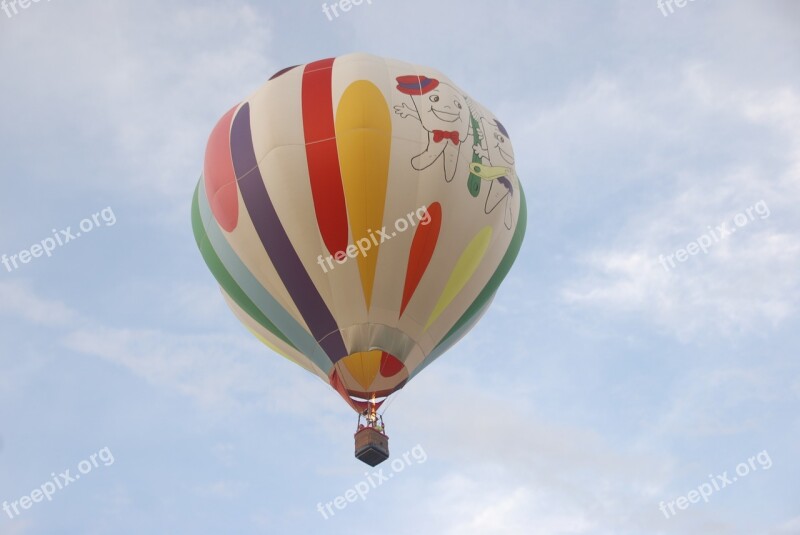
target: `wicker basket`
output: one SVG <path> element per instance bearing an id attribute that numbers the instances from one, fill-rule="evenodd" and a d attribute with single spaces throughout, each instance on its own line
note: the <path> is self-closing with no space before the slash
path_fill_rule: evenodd
<path id="1" fill-rule="evenodd" d="M 385 460 L 389 457 L 388 438 L 386 435 L 371 427 L 364 427 L 355 434 L 355 457 L 367 464 L 371 466 L 376 466 Z"/>

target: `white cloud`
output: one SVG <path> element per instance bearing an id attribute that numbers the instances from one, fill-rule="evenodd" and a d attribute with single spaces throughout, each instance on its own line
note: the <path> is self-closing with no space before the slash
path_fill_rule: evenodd
<path id="1" fill-rule="evenodd" d="M 676 171 L 677 191 L 666 199 L 652 201 L 633 214 L 612 240 L 583 255 L 582 261 L 589 273 L 565 284 L 562 294 L 567 303 L 634 313 L 685 340 L 703 333 L 711 335 L 740 333 L 775 327 L 795 314 L 800 290 L 800 240 L 796 207 L 800 198 L 800 98 L 796 92 L 785 88 L 767 92 L 745 91 L 729 93 L 729 88 L 697 66 L 685 70 L 685 86 L 697 102 L 724 111 L 737 120 L 768 129 L 784 141 L 775 147 L 778 156 L 770 157 L 758 151 L 733 167 L 710 175 L 705 171 L 690 168 Z M 714 239 L 706 254 L 700 252 L 681 263 L 668 257 L 704 235 Z M 732 217 L 751 208 L 751 219 L 726 238 L 716 240 L 716 226 L 725 221 L 733 228 Z M 769 214 L 752 212 L 752 207 L 760 202 L 769 208 Z M 659 261 L 675 265 L 667 270 Z"/>
<path id="2" fill-rule="evenodd" d="M 36 325 L 51 327 L 56 327 L 68 325 L 79 319 L 79 315 L 62 302 L 40 298 L 31 291 L 28 284 L 19 282 L 0 282 L 0 301 L 3 305 L 0 309 L 0 314 L 25 320 Z"/>
<path id="3" fill-rule="evenodd" d="M 539 535 L 572 534 L 589 533 L 597 526 L 586 518 L 586 511 L 574 505 L 566 505 L 550 498 L 546 492 L 535 492 L 531 488 L 522 486 L 510 487 L 502 482 L 490 483 L 484 479 L 477 479 L 458 472 L 444 477 L 435 483 L 436 499 L 428 505 L 430 512 L 440 519 L 441 533 L 457 535 L 483 535 L 489 533 L 499 535 L 519 535 L 533 532 Z"/>
<path id="4" fill-rule="evenodd" d="M 325 386 L 311 376 L 305 377 L 303 371 L 298 368 L 293 375 L 290 371 L 285 377 L 275 377 L 281 358 L 262 346 L 244 331 L 239 335 L 207 334 L 172 334 L 157 330 L 115 329 L 103 327 L 78 329 L 66 335 L 63 340 L 66 347 L 83 354 L 96 356 L 117 364 L 153 384 L 176 391 L 193 399 L 209 409 L 225 412 L 244 407 L 249 407 L 283 411 L 292 409 L 311 412 L 312 403 L 300 401 L 313 396 L 301 394 Z"/>
<path id="5" fill-rule="evenodd" d="M 32 520 L 21 518 L 16 518 L 9 522 L 3 519 L 3 531 L 4 535 L 26 535 L 34 532 L 36 525 Z"/>
<path id="6" fill-rule="evenodd" d="M 797 516 L 781 524 L 769 532 L 769 535 L 794 535 L 800 532 L 800 516 Z"/>
<path id="7" fill-rule="evenodd" d="M 223 299 L 218 285 L 217 285 L 210 276 L 205 281 L 180 281 L 170 288 L 165 295 L 161 287 L 153 286 L 141 289 L 157 299 L 165 315 L 179 316 L 198 326 L 203 325 L 211 326 L 217 323 L 220 317 L 231 314 Z M 200 262 L 199 255 L 197 261 Z"/>
<path id="8" fill-rule="evenodd" d="M 412 429 L 433 462 L 457 467 L 437 483 L 437 499 L 431 506 L 431 515 L 438 522 L 444 517 L 442 531 L 449 533 L 526 533 L 533 520 L 543 533 L 595 533 L 598 526 L 617 529 L 648 526 L 658 520 L 657 499 L 671 481 L 672 460 L 653 454 L 642 454 L 635 440 L 620 449 L 592 430 L 571 425 L 538 415 L 519 388 L 484 376 L 479 378 L 450 364 L 437 363 L 436 367 L 428 370 L 403 391 L 386 415 L 387 429 Z"/>
<path id="9" fill-rule="evenodd" d="M 206 141 L 216 120 L 265 81 L 276 69 L 267 57 L 272 37 L 271 21 L 250 5 L 225 3 L 201 5 L 164 3 L 146 0 L 134 6 L 103 2 L 48 4 L 3 29 L 3 48 L 13 44 L 25 48 L 25 54 L 3 56 L 4 72 L 16 82 L 5 89 L 5 98 L 15 100 L 15 110 L 38 109 L 42 115 L 57 115 L 67 136 L 63 143 L 69 146 L 77 139 L 96 145 L 91 161 L 93 172 L 70 178 L 71 187 L 112 190 L 146 202 L 151 210 L 169 209 L 171 216 L 185 225 L 185 211 L 176 208 L 186 205 L 202 168 Z M 13 112 L 6 125 L 15 128 L 15 136 L 41 139 L 40 126 Z M 63 173 L 51 173 L 37 179 L 63 181 Z M 80 37 L 75 36 L 75 27 L 83 28 Z"/>
<path id="10" fill-rule="evenodd" d="M 177 334 L 157 329 L 124 329 L 105 326 L 96 318 L 85 318 L 63 303 L 41 297 L 27 285 L 8 282 L 0 284 L 0 298 L 8 305 L 0 309 L 5 316 L 21 320 L 32 325 L 57 328 L 63 333 L 58 343 L 73 351 L 113 362 L 152 384 L 178 392 L 191 398 L 205 407 L 220 412 L 246 407 L 321 418 L 337 406 L 338 395 L 318 379 L 265 347 L 243 329 L 233 335 L 202 329 L 198 332 Z M 19 377 L 40 369 L 43 363 L 39 357 L 9 362 L 0 384 L 7 383 L 10 389 Z"/>
<path id="11" fill-rule="evenodd" d="M 786 378 L 792 374 L 762 366 L 750 368 L 720 368 L 708 371 L 694 369 L 692 373 L 675 382 L 671 398 L 664 412 L 656 418 L 646 439 L 653 445 L 682 436 L 700 437 L 727 436 L 751 432 L 756 433 L 762 430 L 763 408 L 781 402 L 791 402 L 793 397 Z"/>

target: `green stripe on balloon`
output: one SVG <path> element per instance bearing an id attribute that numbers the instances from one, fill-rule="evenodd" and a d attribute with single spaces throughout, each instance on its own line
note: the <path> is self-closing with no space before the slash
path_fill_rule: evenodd
<path id="1" fill-rule="evenodd" d="M 409 377 L 409 381 L 421 372 L 425 368 L 439 357 L 446 352 L 473 328 L 480 320 L 483 314 L 487 311 L 491 304 L 492 296 L 477 313 L 470 318 L 457 330 L 452 332 L 452 335 L 443 340 L 429 353 L 418 367 L 413 370 Z"/>
<path id="2" fill-rule="evenodd" d="M 479 176 L 471 172 L 470 172 L 467 183 L 468 189 L 470 193 L 473 197 L 477 197 L 480 192 L 482 179 Z M 470 120 L 473 130 L 473 141 L 475 145 L 480 145 L 480 126 L 474 116 L 470 112 Z M 475 154 L 473 149 L 472 163 L 482 163 L 482 159 L 479 155 Z"/>
<path id="3" fill-rule="evenodd" d="M 192 225 L 195 238 L 203 258 L 216 280 L 232 299 L 253 319 L 276 336 L 293 348 L 297 349 L 292 343 L 259 309 L 236 282 L 227 270 L 208 239 L 200 214 L 199 203 L 199 193 L 200 185 L 198 184 L 194 194 L 192 205 Z"/>
<path id="4" fill-rule="evenodd" d="M 298 351 L 311 359 L 318 368 L 327 374 L 332 365 L 331 360 L 306 327 L 302 326 L 271 294 L 253 274 L 228 241 L 221 228 L 215 221 L 204 189 L 205 183 L 201 180 L 198 201 L 200 219 L 203 223 L 207 238 L 226 271 L 230 274 L 234 281 L 272 324 L 287 337 Z"/>
<path id="5" fill-rule="evenodd" d="M 527 212 L 524 192 L 520 182 L 520 213 L 514 235 L 503 258 L 489 281 L 466 311 L 439 343 L 436 347 L 440 346 L 458 331 L 460 327 L 470 320 L 473 316 L 477 314 L 492 297 L 508 273 L 518 254 L 524 237 L 527 221 Z"/>

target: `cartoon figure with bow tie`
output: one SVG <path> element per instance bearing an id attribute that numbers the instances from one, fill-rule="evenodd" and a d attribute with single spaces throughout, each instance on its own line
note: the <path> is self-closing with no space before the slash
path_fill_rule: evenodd
<path id="1" fill-rule="evenodd" d="M 428 133 L 428 143 L 426 149 L 411 160 L 412 167 L 417 170 L 426 169 L 442 157 L 445 181 L 451 182 L 455 175 L 461 145 L 467 139 L 470 127 L 468 107 L 464 97 L 453 86 L 425 76 L 410 75 L 397 77 L 397 90 L 411 97 L 413 108 L 405 104 L 394 106 L 395 112 L 403 118 L 410 116 L 420 121 L 423 127 Z"/>

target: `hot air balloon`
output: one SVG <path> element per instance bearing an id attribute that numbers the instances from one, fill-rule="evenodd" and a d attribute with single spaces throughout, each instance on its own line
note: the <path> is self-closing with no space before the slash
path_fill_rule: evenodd
<path id="1" fill-rule="evenodd" d="M 358 53 L 285 68 L 221 117 L 209 137 L 203 170 L 192 203 L 193 230 L 199 249 L 235 316 L 266 346 L 329 383 L 359 415 L 355 455 L 372 466 L 388 458 L 388 438 L 377 408 L 465 335 L 485 312 L 520 250 L 526 226 L 526 207 L 509 134 L 499 119 L 438 71 L 429 67 Z"/>

